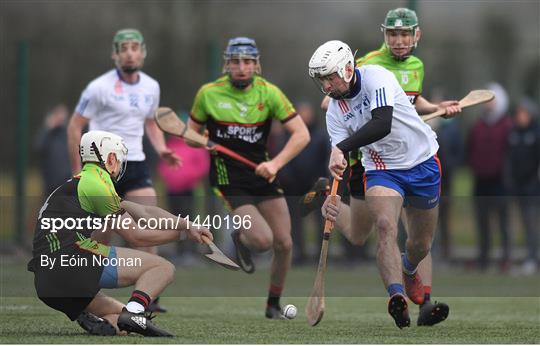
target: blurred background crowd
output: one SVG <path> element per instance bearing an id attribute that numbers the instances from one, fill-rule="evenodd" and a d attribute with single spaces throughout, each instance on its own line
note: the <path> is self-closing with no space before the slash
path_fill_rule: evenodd
<path id="1" fill-rule="evenodd" d="M 161 105 L 172 107 L 186 119 L 198 87 L 221 73 L 221 53 L 230 37 L 244 35 L 256 38 L 262 57 L 263 76 L 280 87 L 289 97 L 311 131 L 310 145 L 280 172 L 279 179 L 285 191 L 291 212 L 295 265 L 313 265 L 317 259 L 323 222 L 319 212 L 304 218 L 299 215 L 297 203 L 319 177 L 326 176 L 329 147 L 323 113 L 319 106 L 322 96 L 307 77 L 307 61 L 314 49 L 328 39 L 341 39 L 362 55 L 381 46 L 383 37 L 378 29 L 388 9 L 405 5 L 417 10 L 423 35 L 416 53 L 425 63 L 424 93 L 434 101 L 462 97 L 471 89 L 491 89 L 497 96 L 493 102 L 466 110 L 452 120 L 437 119 L 429 122 L 438 135 L 443 174 L 439 226 L 433 250 L 434 259 L 441 263 L 473 270 L 491 270 L 530 275 L 538 272 L 540 225 L 540 115 L 538 101 L 540 97 L 540 6 L 538 1 L 383 1 L 296 1 L 292 2 L 240 1 L 65 2 L 53 1 L 2 1 L 1 6 L 2 78 L 0 82 L 3 120 L 0 157 L 2 162 L 0 251 L 5 254 L 29 249 L 37 212 L 47 195 L 71 175 L 67 151 L 66 126 L 80 94 L 87 82 L 114 66 L 109 58 L 113 33 L 123 27 L 137 27 L 145 36 L 148 54 L 143 70 L 157 79 L 161 86 Z M 159 204 L 177 215 L 213 215 L 225 212 L 208 187 L 209 153 L 189 147 L 179 138 L 168 138 L 168 144 L 183 160 L 182 168 L 174 170 L 159 162 L 147 142 L 145 149 L 159 196 Z M 373 237 L 362 249 L 349 244 L 345 239 L 336 240 L 331 253 L 336 262 L 347 266 L 374 262 L 374 241 Z M 197 263 L 193 256 L 198 249 L 181 244 L 162 248 L 162 254 L 182 264 Z M 277 121 L 269 139 L 270 154 L 278 152 L 288 138 Z M 231 247 L 229 237 L 219 237 L 224 247 Z M 16 210 L 20 202 L 25 207 L 22 214 Z"/>

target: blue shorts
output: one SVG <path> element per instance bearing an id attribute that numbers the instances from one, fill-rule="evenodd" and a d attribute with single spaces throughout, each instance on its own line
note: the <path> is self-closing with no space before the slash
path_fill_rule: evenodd
<path id="1" fill-rule="evenodd" d="M 146 161 L 128 161 L 126 166 L 126 170 L 124 174 L 118 182 L 114 184 L 117 192 L 120 197 L 124 197 L 127 192 L 138 189 L 148 187 L 152 187 L 152 181 L 150 176 L 150 172 Z"/>
<path id="2" fill-rule="evenodd" d="M 99 285 L 100 288 L 118 288 L 118 271 L 117 267 L 110 264 L 110 263 L 104 267 L 102 274 L 100 278 Z M 111 245 L 108 258 L 111 259 L 117 257 L 116 248 Z"/>
<path id="3" fill-rule="evenodd" d="M 441 173 L 440 162 L 437 156 L 434 156 L 410 169 L 402 170 L 378 170 L 366 172 L 366 192 L 370 187 L 377 186 L 383 186 L 399 192 L 404 199 L 404 207 L 411 206 L 420 209 L 430 209 L 435 207 L 439 204 Z"/>

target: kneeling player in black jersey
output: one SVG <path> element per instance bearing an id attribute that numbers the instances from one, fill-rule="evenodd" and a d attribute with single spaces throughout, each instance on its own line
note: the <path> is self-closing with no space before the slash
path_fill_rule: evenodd
<path id="1" fill-rule="evenodd" d="M 175 227 L 176 218 L 163 209 L 120 200 L 112 183 L 121 177 L 127 157 L 127 150 L 121 137 L 104 131 L 90 131 L 81 137 L 80 150 L 83 166 L 81 172 L 52 192 L 40 210 L 33 243 L 33 257 L 28 266 L 29 270 L 34 272 L 37 295 L 47 305 L 66 314 L 71 320 L 75 320 L 91 334 L 110 335 L 133 332 L 146 336 L 173 336 L 157 327 L 145 311 L 151 300 L 161 293 L 173 280 L 175 267 L 162 257 L 133 249 L 104 245 L 95 240 L 99 232 L 116 232 L 131 244 L 138 246 L 153 246 L 179 240 L 184 232 L 192 240 L 202 242 L 201 236 L 205 235 L 212 239 L 212 234 L 205 228 L 191 227 L 183 220 Z M 127 305 L 100 292 L 101 288 L 135 287 Z M 139 229 L 136 225 L 140 220 L 149 218 L 169 219 L 174 222 L 165 222 L 170 228 L 157 230 L 149 229 Z"/>

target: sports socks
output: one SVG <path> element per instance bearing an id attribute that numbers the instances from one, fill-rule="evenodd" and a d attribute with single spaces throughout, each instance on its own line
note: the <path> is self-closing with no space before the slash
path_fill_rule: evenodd
<path id="1" fill-rule="evenodd" d="M 428 286 L 424 285 L 424 303 L 429 302 L 431 297 L 431 286 Z"/>
<path id="2" fill-rule="evenodd" d="M 126 306 L 126 308 L 129 312 L 136 313 L 136 314 L 144 312 L 148 306 L 151 301 L 151 299 L 149 295 L 142 291 L 138 290 L 134 290 Z"/>
<path id="3" fill-rule="evenodd" d="M 280 299 L 283 289 L 283 287 L 276 286 L 271 284 L 269 290 L 269 292 L 267 302 L 267 306 L 270 306 L 279 307 L 279 303 Z"/>
<path id="4" fill-rule="evenodd" d="M 398 283 L 393 283 L 395 284 L 390 284 L 387 288 L 388 293 L 390 297 L 396 294 L 401 294 L 405 296 L 405 293 L 403 285 Z"/>
<path id="5" fill-rule="evenodd" d="M 403 272 L 408 275 L 412 275 L 411 276 L 415 274 L 417 270 L 417 264 L 414 264 L 409 261 L 408 256 L 406 251 L 403 255 L 402 253 L 402 262 Z"/>

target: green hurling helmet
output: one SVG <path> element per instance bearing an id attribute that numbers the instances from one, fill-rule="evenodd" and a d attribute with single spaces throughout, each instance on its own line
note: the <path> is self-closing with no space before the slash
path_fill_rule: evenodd
<path id="1" fill-rule="evenodd" d="M 388 12 L 386 16 L 383 24 L 381 24 L 381 30 L 384 36 L 384 41 L 387 47 L 390 48 L 387 39 L 387 31 L 392 30 L 399 30 L 410 31 L 413 37 L 413 44 L 407 48 L 411 49 L 407 54 L 400 56 L 395 56 L 391 48 L 390 50 L 393 57 L 397 60 L 401 61 L 407 59 L 412 53 L 417 46 L 417 32 L 419 28 L 418 19 L 415 11 L 405 8 L 396 8 Z"/>
<path id="2" fill-rule="evenodd" d="M 398 8 L 389 11 L 386 16 L 383 24 L 381 25 L 383 29 L 402 29 L 404 30 L 411 29 L 414 31 L 418 26 L 418 19 L 415 11 L 405 8 Z"/>
<path id="3" fill-rule="evenodd" d="M 129 29 L 124 29 L 120 30 L 114 35 L 112 47 L 113 49 L 113 53 L 118 53 L 121 44 L 125 42 L 132 41 L 139 42 L 146 56 L 146 49 L 143 36 L 139 30 L 135 29 L 127 28 Z"/>

